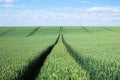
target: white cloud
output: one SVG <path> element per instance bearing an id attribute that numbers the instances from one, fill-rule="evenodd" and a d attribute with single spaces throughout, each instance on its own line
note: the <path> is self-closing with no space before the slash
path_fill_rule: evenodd
<path id="1" fill-rule="evenodd" d="M 12 4 L 0 4 L 0 7 L 7 8 L 13 8 L 15 6 Z"/>
<path id="2" fill-rule="evenodd" d="M 11 3 L 15 1 L 16 0 L 3 0 L 7 3 Z"/>
<path id="3" fill-rule="evenodd" d="M 86 12 L 95 13 L 99 12 L 97 13 L 103 13 L 101 12 L 105 13 L 103 12 L 109 12 L 120 13 L 120 7 L 93 7 L 85 8 L 81 8 L 77 7 L 79 8 L 73 7 L 65 7 L 60 9 L 64 11 L 76 12 L 81 13 L 82 11 L 82 13 Z"/>
<path id="4" fill-rule="evenodd" d="M 93 12 L 120 12 L 120 8 L 116 8 L 106 7 L 91 7 L 93 8 L 89 8 L 88 11 Z"/>
<path id="5" fill-rule="evenodd" d="M 18 11 L 20 10 L 12 11 L 5 12 L 0 13 L 0 15 L 3 17 L 1 18 L 0 19 L 4 22 L 1 22 L 1 25 L 112 25 L 110 26 L 115 25 L 120 25 L 120 8 L 118 7 L 115 8 L 111 7 L 99 7 L 83 8 L 78 8 L 69 7 L 61 9 L 57 8 L 59 9 L 52 8 L 53 10 L 38 9 L 34 10 L 26 10 Z"/>
<path id="6" fill-rule="evenodd" d="M 11 3 L 15 1 L 16 0 L 0 0 L 0 2 Z"/>
<path id="7" fill-rule="evenodd" d="M 15 0 L 0 0 L 0 9 L 1 7 L 4 8 L 13 8 L 15 6 L 13 2 L 17 1 Z"/>
<path id="8" fill-rule="evenodd" d="M 83 3 L 88 3 L 86 4 L 91 3 L 93 3 L 89 0 L 90 1 L 86 0 L 81 0 L 78 2 Z"/>

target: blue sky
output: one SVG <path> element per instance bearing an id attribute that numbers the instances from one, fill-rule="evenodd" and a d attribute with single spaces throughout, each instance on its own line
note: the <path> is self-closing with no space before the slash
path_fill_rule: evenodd
<path id="1" fill-rule="evenodd" d="M 58 25 L 67 26 L 120 26 L 120 0 L 0 0 L 0 26 L 39 26 L 37 25 L 46 26 L 54 26 Z"/>

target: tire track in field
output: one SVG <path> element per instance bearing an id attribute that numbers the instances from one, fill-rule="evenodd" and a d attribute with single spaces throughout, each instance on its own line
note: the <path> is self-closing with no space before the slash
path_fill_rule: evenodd
<path id="1" fill-rule="evenodd" d="M 104 29 L 111 32 L 115 32 L 114 31 L 106 27 L 101 27 Z"/>
<path id="2" fill-rule="evenodd" d="M 60 32 L 58 33 L 62 33 L 63 31 L 63 27 L 60 27 L 60 31 L 59 29 Z"/>
<path id="3" fill-rule="evenodd" d="M 85 71 L 87 71 L 90 77 L 90 80 L 94 80 L 87 69 L 86 70 L 86 66 L 83 65 L 85 64 L 82 64 L 83 59 L 82 58 L 78 58 L 78 55 L 76 53 L 69 44 L 68 45 L 64 38 L 62 33 L 61 38 L 62 36 L 62 41 L 64 45 L 67 50 L 68 54 L 77 62 L 75 63 L 79 63 L 77 64 L 82 67 Z"/>
<path id="4" fill-rule="evenodd" d="M 94 34 L 90 31 L 85 27 L 81 27 L 83 30 L 89 34 Z"/>
<path id="5" fill-rule="evenodd" d="M 115 78 L 111 78 L 111 75 L 108 74 L 109 76 L 107 76 L 107 78 L 106 77 L 105 78 L 103 77 L 103 78 L 100 78 L 100 76 L 104 76 L 102 74 L 99 76 L 95 74 L 100 74 L 100 72 L 98 72 L 98 70 L 94 70 L 94 67 L 91 66 L 90 64 L 86 63 L 86 61 L 88 61 L 88 60 L 91 61 L 91 59 L 89 58 L 87 59 L 82 58 L 80 55 L 78 55 L 78 53 L 75 50 L 72 49 L 72 47 L 65 40 L 62 34 L 62 40 L 65 47 L 65 46 L 69 54 L 70 54 L 71 57 L 73 57 L 73 58 L 78 64 L 79 65 L 85 70 L 89 73 L 89 76 L 90 76 L 90 80 L 109 80 L 110 79 L 110 80 L 120 80 L 120 76 L 119 75 L 120 74 L 119 71 L 117 73 L 115 73 Z M 105 66 L 101 66 L 101 69 L 99 69 L 99 71 L 101 71 L 102 68 Z M 112 73 L 113 75 L 114 73 Z M 97 77 L 99 77 L 98 79 Z M 105 70 L 106 73 L 106 70 Z M 108 70 L 107 71 L 109 72 Z M 95 72 L 98 72 L 98 73 Z M 94 59 L 93 59 L 94 60 Z M 92 63 L 93 64 L 93 63 Z M 111 78 L 111 79 L 110 78 Z"/>
<path id="6" fill-rule="evenodd" d="M 8 33 L 14 30 L 16 28 L 11 28 L 13 29 L 8 29 L 8 30 L 0 34 L 0 36 L 6 35 Z"/>
<path id="7" fill-rule="evenodd" d="M 29 63 L 28 66 L 26 66 L 23 70 L 18 72 L 19 74 L 19 76 L 13 80 L 35 80 L 41 70 L 42 66 L 43 66 L 45 61 L 47 57 L 51 52 L 54 47 L 57 43 L 59 39 L 60 35 L 61 34 L 59 34 L 54 44 L 50 45 L 46 50 L 41 53 L 43 54 L 41 54 L 36 58 Z"/>
<path id="8" fill-rule="evenodd" d="M 36 33 L 38 31 L 40 27 L 38 27 L 34 28 L 28 35 L 25 36 L 28 37 L 29 37 Z"/>

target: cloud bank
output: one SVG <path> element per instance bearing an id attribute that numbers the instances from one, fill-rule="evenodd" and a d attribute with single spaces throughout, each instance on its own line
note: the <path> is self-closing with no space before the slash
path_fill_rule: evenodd
<path id="1" fill-rule="evenodd" d="M 41 25 L 45 26 L 50 25 L 61 25 L 65 26 L 63 25 L 70 26 L 80 26 L 82 25 L 87 26 L 91 25 L 92 26 L 119 26 L 120 24 L 120 8 L 118 7 L 92 7 L 86 8 L 68 7 L 65 7 L 61 8 L 53 8 L 45 9 L 25 10 L 16 10 L 13 12 L 9 10 L 10 11 L 2 11 L 2 13 L 0 13 L 0 24 L 1 26 L 12 25 L 25 25 L 23 26 L 32 25 Z"/>
<path id="2" fill-rule="evenodd" d="M 0 8 L 12 8 L 16 5 L 12 4 L 17 0 L 0 0 Z"/>

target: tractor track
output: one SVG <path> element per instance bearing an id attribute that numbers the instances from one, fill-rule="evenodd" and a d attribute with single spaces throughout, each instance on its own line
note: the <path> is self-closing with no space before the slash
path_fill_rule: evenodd
<path id="1" fill-rule="evenodd" d="M 29 37 L 33 35 L 38 31 L 40 27 L 37 27 L 35 28 L 27 35 L 24 37 Z"/>
<path id="2" fill-rule="evenodd" d="M 76 63 L 80 66 L 86 71 L 88 72 L 90 80 L 94 80 L 87 69 L 85 68 L 84 64 L 82 64 L 83 59 L 82 58 L 78 59 L 78 55 L 76 53 L 72 48 L 65 40 L 63 34 L 63 28 L 61 28 L 62 30 L 61 29 L 61 34 L 62 42 L 66 49 L 68 53 L 73 59 L 73 61 L 74 59 Z M 81 60 L 80 61 L 80 59 L 81 59 Z"/>
<path id="3" fill-rule="evenodd" d="M 51 52 L 52 50 L 58 42 L 60 35 L 61 34 L 59 34 L 55 42 L 51 45 L 44 51 L 41 53 L 43 54 L 41 54 L 36 58 L 29 63 L 27 64 L 29 65 L 25 67 L 21 72 L 21 70 L 17 73 L 19 74 L 17 78 L 13 79 L 14 80 L 35 80 L 41 70 L 42 66 L 43 66 L 45 61 L 47 57 Z"/>
<path id="4" fill-rule="evenodd" d="M 0 36 L 2 36 L 14 30 L 15 29 L 17 28 L 11 28 L 13 29 L 8 29 L 8 30 L 0 34 Z"/>
<path id="5" fill-rule="evenodd" d="M 80 66 L 86 71 L 88 72 L 89 76 L 90 79 L 88 80 L 94 80 L 90 74 L 89 72 L 84 65 L 85 64 L 82 64 L 83 59 L 79 57 L 79 58 L 78 60 L 78 55 L 77 54 L 72 48 L 69 44 L 68 45 L 63 36 L 64 35 L 61 35 L 63 44 L 65 47 L 69 55 L 74 59 L 76 63 Z"/>
<path id="6" fill-rule="evenodd" d="M 83 30 L 89 34 L 94 34 L 90 31 L 85 27 L 81 27 Z"/>
<path id="7" fill-rule="evenodd" d="M 101 27 L 104 29 L 111 32 L 115 32 L 114 31 L 106 27 Z"/>

